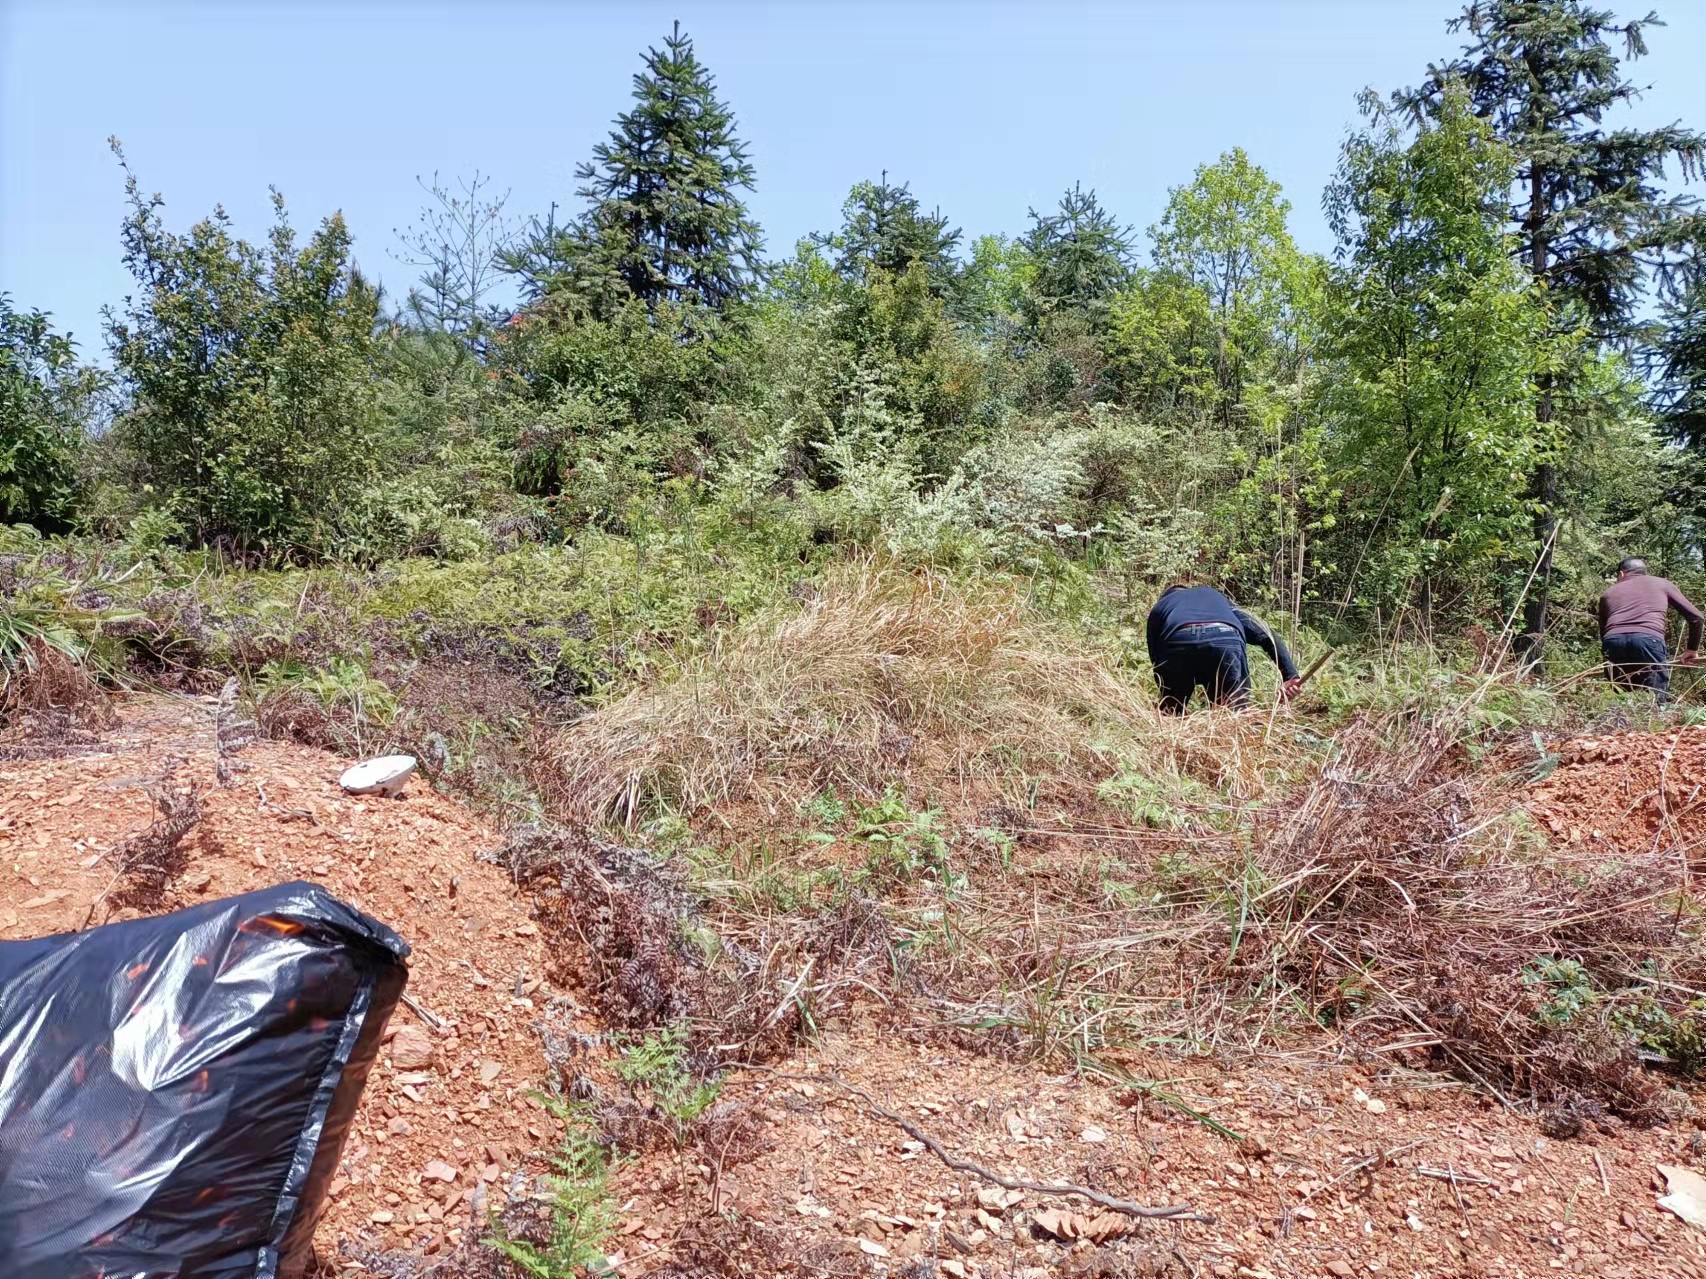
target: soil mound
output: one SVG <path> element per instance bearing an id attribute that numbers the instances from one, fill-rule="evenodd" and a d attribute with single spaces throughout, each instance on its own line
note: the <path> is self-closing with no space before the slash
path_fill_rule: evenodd
<path id="1" fill-rule="evenodd" d="M 51 757 L 0 761 L 0 938 L 17 939 L 70 931 L 298 879 L 312 880 L 396 929 L 411 944 L 409 1007 L 398 1007 L 386 1049 L 369 1080 L 316 1241 L 322 1259 L 368 1248 L 447 1251 L 497 1203 L 516 1168 L 541 1166 L 534 1152 L 551 1145 L 550 1118 L 528 1098 L 547 1072 L 534 1022 L 549 997 L 541 935 L 507 873 L 475 856 L 499 841 L 469 812 L 416 780 L 399 800 L 347 797 L 335 782 L 346 762 L 314 749 L 262 741 L 238 749 L 217 700 L 157 697 L 130 702 L 98 742 L 40 750 Z"/>
<path id="2" fill-rule="evenodd" d="M 1631 853 L 1674 853 L 1698 872 L 1706 855 L 1706 726 L 1682 727 L 1665 733 L 1629 732 L 1571 739 L 1556 747 L 1557 764 L 1549 776 L 1534 788 L 1527 809 L 1556 843 Z"/>

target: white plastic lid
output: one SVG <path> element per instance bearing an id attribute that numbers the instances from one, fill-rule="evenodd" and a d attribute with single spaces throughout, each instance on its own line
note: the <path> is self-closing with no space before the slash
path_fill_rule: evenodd
<path id="1" fill-rule="evenodd" d="M 400 786 L 416 768 L 416 758 L 410 755 L 392 755 L 364 761 L 345 770 L 339 777 L 339 784 L 345 791 L 357 794 L 378 791 L 390 791 Z"/>

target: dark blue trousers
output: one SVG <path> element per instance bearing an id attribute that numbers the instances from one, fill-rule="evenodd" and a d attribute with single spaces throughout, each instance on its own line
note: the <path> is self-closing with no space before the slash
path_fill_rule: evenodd
<path id="1" fill-rule="evenodd" d="M 1627 690 L 1646 688 L 1652 691 L 1657 701 L 1662 704 L 1669 701 L 1669 654 L 1663 639 L 1645 633 L 1627 632 L 1602 637 L 1602 650 L 1611 680 L 1617 687 Z"/>
<path id="2" fill-rule="evenodd" d="M 1182 714 L 1198 686 L 1202 687 L 1211 703 L 1242 708 L 1248 703 L 1250 688 L 1246 646 L 1242 636 L 1229 630 L 1188 629 L 1165 640 L 1158 652 L 1152 652 L 1151 657 L 1161 694 L 1160 709 L 1167 714 Z"/>

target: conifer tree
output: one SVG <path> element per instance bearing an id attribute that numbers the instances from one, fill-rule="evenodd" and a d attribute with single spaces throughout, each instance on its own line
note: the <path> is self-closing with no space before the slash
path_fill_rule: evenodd
<path id="1" fill-rule="evenodd" d="M 1624 22 L 1579 0 L 1474 0 L 1450 26 L 1474 37 L 1455 60 L 1431 67 L 1422 87 L 1395 95 L 1398 104 L 1426 117 L 1437 115 L 1453 81 L 1464 84 L 1476 114 L 1487 120 L 1518 160 L 1510 211 L 1521 259 L 1551 298 L 1565 323 L 1587 323 L 1602 340 L 1620 344 L 1632 338 L 1638 307 L 1652 276 L 1666 284 L 1682 247 L 1701 231 L 1693 200 L 1661 189 L 1667 163 L 1677 161 L 1685 177 L 1697 173 L 1706 151 L 1706 137 L 1677 125 L 1648 130 L 1605 128 L 1607 114 L 1638 99 L 1642 90 L 1623 74 L 1622 61 L 1646 53 L 1645 33 L 1657 16 Z M 1548 460 L 1535 468 L 1533 488 L 1539 561 L 1528 596 L 1519 650 L 1527 661 L 1538 665 L 1547 624 L 1549 582 L 1560 494 L 1557 467 Z M 1536 413 L 1543 428 L 1550 428 L 1564 389 L 1549 377 L 1542 382 Z"/>
<path id="2" fill-rule="evenodd" d="M 1699 452 L 1706 452 L 1706 263 L 1697 263 L 1688 274 L 1687 282 L 1665 305 L 1662 316 L 1664 327 L 1655 351 L 1658 376 L 1656 402 L 1661 422 L 1669 436 Z"/>
<path id="3" fill-rule="evenodd" d="M 1026 307 L 1033 325 L 1042 315 L 1090 310 L 1119 290 L 1131 276 L 1132 233 L 1101 206 L 1093 189 L 1085 192 L 1077 183 L 1064 194 L 1055 213 L 1045 216 L 1030 210 L 1032 225 L 1021 240 L 1035 267 Z"/>
<path id="4" fill-rule="evenodd" d="M 662 50 L 649 49 L 633 84 L 634 107 L 618 117 L 610 135 L 576 171 L 587 212 L 566 230 L 535 221 L 531 238 L 506 259 L 536 295 L 571 290 L 597 312 L 608 312 L 630 296 L 649 305 L 672 300 L 718 308 L 743 295 L 758 266 L 762 238 L 739 193 L 753 189 L 755 174 L 731 109 L 718 97 L 714 80 L 677 22 Z"/>
<path id="5" fill-rule="evenodd" d="M 834 235 L 814 237 L 817 243 L 835 252 L 835 268 L 846 277 L 863 281 L 871 268 L 899 275 L 916 262 L 923 266 L 938 297 L 950 289 L 959 269 L 954 254 L 961 237 L 960 229 L 949 229 L 948 220 L 937 210 L 925 213 L 906 183 L 890 184 L 885 170 L 878 182 L 862 181 L 853 187 L 843 205 L 843 227 Z"/>

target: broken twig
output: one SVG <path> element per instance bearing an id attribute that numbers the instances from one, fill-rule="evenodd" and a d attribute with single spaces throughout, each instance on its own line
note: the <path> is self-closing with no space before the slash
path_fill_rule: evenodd
<path id="1" fill-rule="evenodd" d="M 1196 1211 L 1188 1204 L 1149 1206 L 1118 1198 L 1090 1188 L 1068 1183 L 1042 1183 L 1009 1177 L 952 1154 L 930 1135 L 906 1118 L 881 1106 L 866 1092 L 831 1073 L 811 1076 L 781 1076 L 813 1082 L 827 1082 L 860 1099 L 872 1113 L 896 1125 L 929 1150 L 951 1170 L 973 1175 L 1005 1189 L 1055 1196 L 1076 1196 L 1114 1212 L 1138 1218 L 1213 1223 L 1213 1215 Z"/>
<path id="2" fill-rule="evenodd" d="M 1486 1186 L 1496 1186 L 1498 1182 L 1480 1176 L 1459 1172 L 1452 1168 L 1440 1169 L 1419 1167 L 1415 1170 L 1418 1176 L 1456 1183 Z"/>
<path id="3" fill-rule="evenodd" d="M 400 996 L 402 1002 L 431 1028 L 435 1030 L 442 1030 L 445 1024 L 440 1018 L 426 1009 L 413 997 L 405 993 Z"/>

